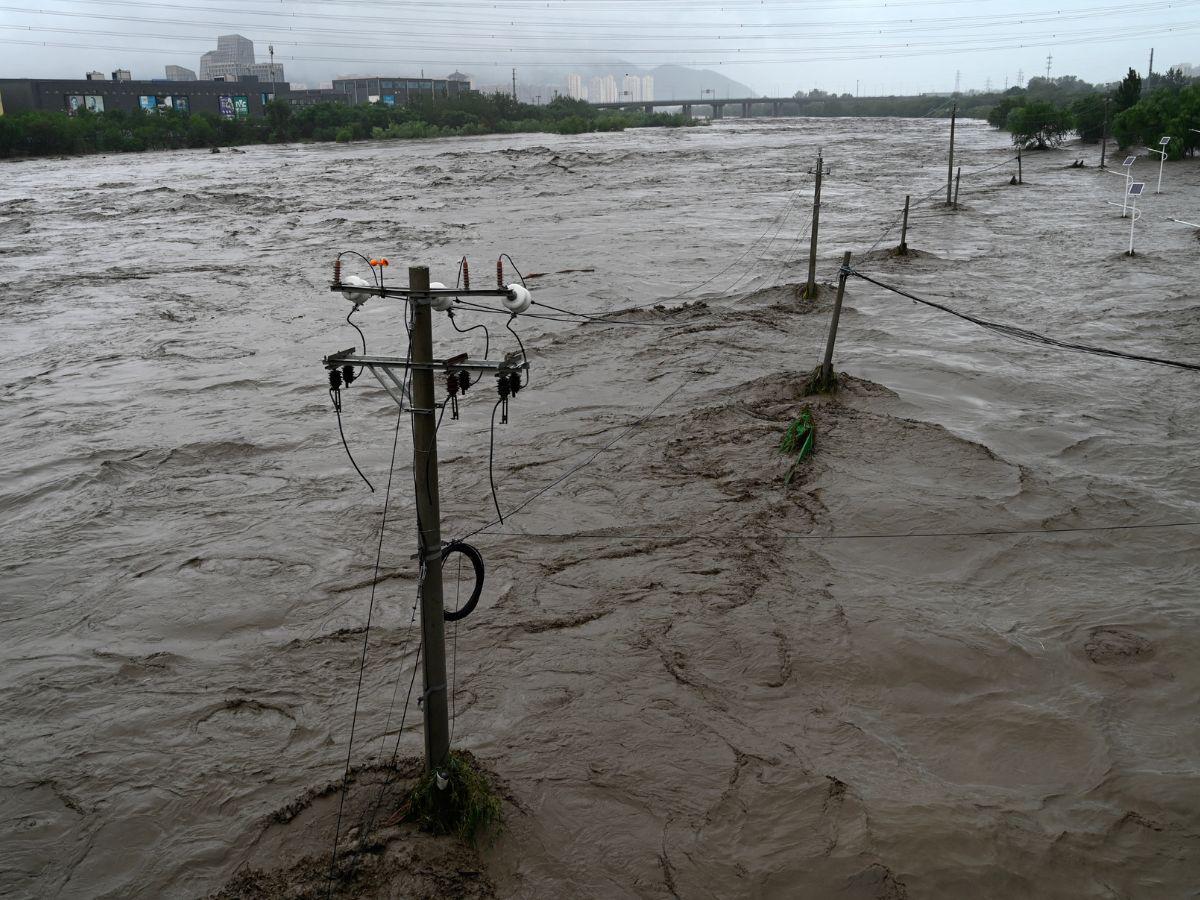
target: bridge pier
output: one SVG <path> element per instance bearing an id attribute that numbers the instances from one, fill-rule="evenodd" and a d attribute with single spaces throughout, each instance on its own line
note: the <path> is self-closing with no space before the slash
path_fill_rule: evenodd
<path id="1" fill-rule="evenodd" d="M 643 110 L 646 114 L 652 114 L 654 110 L 654 105 L 649 103 L 644 105 Z"/>
<path id="2" fill-rule="evenodd" d="M 772 116 L 777 118 L 781 116 L 782 103 L 777 100 L 772 102 Z"/>
<path id="3" fill-rule="evenodd" d="M 714 120 L 723 118 L 724 114 L 724 103 L 718 103 L 714 101 L 711 105 L 712 111 L 712 117 Z"/>
<path id="4" fill-rule="evenodd" d="M 682 115 L 686 118 L 691 118 L 693 114 L 693 108 L 691 104 L 684 104 L 682 107 Z"/>
<path id="5" fill-rule="evenodd" d="M 743 101 L 741 105 L 741 114 L 743 118 L 751 118 L 752 102 L 748 101 Z"/>

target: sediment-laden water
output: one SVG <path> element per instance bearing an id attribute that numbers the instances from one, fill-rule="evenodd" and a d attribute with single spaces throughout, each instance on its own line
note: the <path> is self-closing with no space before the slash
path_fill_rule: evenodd
<path id="1" fill-rule="evenodd" d="M 977 315 L 1075 341 L 1200 361 L 1195 231 L 1165 217 L 1198 221 L 1200 163 L 1167 166 L 1166 194 L 1143 197 L 1137 256 L 1093 147 L 1025 157 L 1025 185 L 1011 186 L 1005 138 L 977 122 L 960 127 L 961 209 L 914 204 L 908 260 L 881 253 L 897 244 L 893 223 L 907 194 L 926 195 L 944 179 L 946 122 L 819 120 L 724 122 L 707 129 L 247 149 L 10 163 L 0 167 L 0 889 L 13 896 L 199 896 L 218 889 L 242 866 L 326 850 L 330 816 L 267 817 L 342 773 L 383 491 L 371 495 L 351 470 L 338 438 L 320 357 L 356 342 L 345 303 L 325 288 L 340 248 L 389 257 L 391 279 L 425 263 L 451 283 L 465 253 L 479 282 L 509 252 L 540 300 L 645 326 L 518 319 L 533 381 L 496 430 L 495 474 L 502 508 L 510 508 L 650 414 L 586 467 L 504 523 L 472 539 L 487 557 L 488 576 L 480 611 L 448 633 L 454 663 L 454 742 L 487 762 L 508 784 L 508 831 L 478 858 L 455 853 L 408 884 L 413 892 L 467 892 L 437 866 L 466 872 L 478 896 L 1189 897 L 1200 881 L 1200 528 L 1040 531 L 1200 520 L 1200 381 L 1193 373 L 1017 343 L 851 279 L 837 347 L 837 366 L 851 377 L 836 398 L 816 401 L 817 455 L 786 485 L 779 436 L 803 404 L 800 378 L 818 362 L 832 305 L 798 303 L 790 286 L 804 278 L 812 166 L 819 146 L 832 170 L 824 181 L 820 278 L 832 282 L 843 250 L 880 279 Z M 401 465 L 394 486 L 353 761 L 391 753 L 415 652 L 412 482 Z M 439 431 L 444 534 L 461 535 L 487 522 L 490 386 L 477 385 Z M 395 411 L 367 378 L 344 393 L 346 434 L 377 486 L 386 483 Z M 359 318 L 372 350 L 405 352 L 401 307 L 372 301 Z M 434 333 L 439 351 L 483 350 L 441 318 Z M 516 349 L 501 316 L 457 315 L 490 326 L 493 354 Z M 410 708 L 400 748 L 421 749 Z"/>

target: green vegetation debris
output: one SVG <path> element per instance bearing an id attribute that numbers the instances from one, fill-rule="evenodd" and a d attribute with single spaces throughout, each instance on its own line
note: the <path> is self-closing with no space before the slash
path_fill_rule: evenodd
<path id="1" fill-rule="evenodd" d="M 788 471 L 785 481 L 785 485 L 789 485 L 800 463 L 814 452 L 814 442 L 815 428 L 810 408 L 806 406 L 801 411 L 800 415 L 787 428 L 780 442 L 780 450 L 783 454 L 794 457 L 793 462 Z"/>
<path id="2" fill-rule="evenodd" d="M 433 835 L 454 834 L 469 844 L 496 837 L 502 828 L 503 816 L 500 797 L 490 779 L 469 753 L 452 750 L 442 773 L 448 781 L 444 788 L 438 788 L 436 773 L 428 772 L 423 774 L 408 796 L 406 818 Z"/>

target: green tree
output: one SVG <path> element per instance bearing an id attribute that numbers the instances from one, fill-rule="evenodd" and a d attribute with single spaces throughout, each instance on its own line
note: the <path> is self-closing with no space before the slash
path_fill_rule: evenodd
<path id="1" fill-rule="evenodd" d="M 1027 101 L 1027 103 L 1011 111 L 1007 120 L 1007 128 L 1011 132 L 1014 145 L 1030 148 L 1043 149 L 1060 146 L 1074 126 L 1069 111 L 1046 101 Z"/>
<path id="2" fill-rule="evenodd" d="M 291 139 L 291 132 L 290 128 L 292 115 L 292 105 L 284 99 L 274 99 L 267 103 L 265 109 L 266 118 L 271 128 L 272 140 L 276 142 L 284 142 Z"/>
<path id="3" fill-rule="evenodd" d="M 1105 116 L 1105 98 L 1098 94 L 1092 94 L 1078 98 L 1071 104 L 1070 111 L 1075 121 L 1075 127 L 1084 143 L 1098 143 L 1104 130 Z"/>
<path id="4" fill-rule="evenodd" d="M 1141 98 L 1142 86 L 1142 79 L 1135 69 L 1130 68 L 1126 76 L 1118 86 L 1114 96 L 1114 103 L 1115 111 L 1119 113 L 1136 105 Z"/>

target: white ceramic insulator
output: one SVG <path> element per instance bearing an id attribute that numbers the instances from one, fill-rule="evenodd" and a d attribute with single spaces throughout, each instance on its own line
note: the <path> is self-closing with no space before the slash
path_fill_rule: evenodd
<path id="1" fill-rule="evenodd" d="M 444 296 L 435 296 L 430 298 L 429 303 L 430 307 L 436 311 L 446 312 L 452 308 L 454 300 L 451 296 L 446 295 Z M 446 285 L 439 282 L 431 282 L 429 286 L 431 290 L 446 290 Z"/>
<path id="2" fill-rule="evenodd" d="M 508 284 L 507 289 L 511 294 L 502 299 L 502 303 L 509 312 L 515 315 L 526 313 L 532 304 L 531 292 L 521 284 Z"/>
<path id="3" fill-rule="evenodd" d="M 342 295 L 350 302 L 356 306 L 362 305 L 370 298 L 371 294 L 366 292 L 349 290 L 343 290 Z M 365 279 L 360 276 L 351 274 L 342 279 L 340 284 L 356 287 L 372 287 L 373 285 Z"/>

